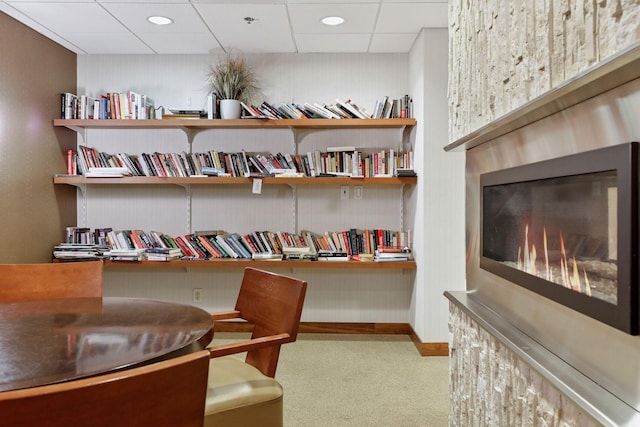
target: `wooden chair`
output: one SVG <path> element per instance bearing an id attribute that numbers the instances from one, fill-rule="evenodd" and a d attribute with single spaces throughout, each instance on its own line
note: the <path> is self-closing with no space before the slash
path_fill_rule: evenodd
<path id="1" fill-rule="evenodd" d="M 33 264 L 0 264 L 0 301 L 16 301 L 54 298 L 103 297 L 103 261 L 90 261 L 88 262 L 68 262 Z"/>
<path id="2" fill-rule="evenodd" d="M 12 391 L 0 392 L 0 426 L 22 427 L 33 426 L 64 427 L 72 426 L 113 427 L 177 426 L 182 427 L 202 426 L 209 360 L 209 351 L 204 350 L 140 367 L 128 369 L 113 373 L 61 383 Z"/>
<path id="3" fill-rule="evenodd" d="M 251 339 L 226 345 L 217 346 L 209 348 L 211 359 L 209 370 L 209 379 L 205 412 L 205 426 L 258 426 L 265 427 L 282 426 L 282 387 L 274 378 L 282 344 L 293 342 L 297 339 L 297 334 L 307 286 L 305 281 L 252 268 L 246 268 L 234 311 L 212 314 L 214 322 L 232 319 L 242 319 L 254 325 Z M 245 360 L 228 355 L 247 352 Z"/>

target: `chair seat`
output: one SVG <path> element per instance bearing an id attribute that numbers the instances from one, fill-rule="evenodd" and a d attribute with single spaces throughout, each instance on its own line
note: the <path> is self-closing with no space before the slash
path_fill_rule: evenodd
<path id="1" fill-rule="evenodd" d="M 233 356 L 210 359 L 208 385 L 205 408 L 205 419 L 204 426 L 255 426 L 255 419 L 261 420 L 260 425 L 264 427 L 282 427 L 282 406 L 283 390 L 280 384 L 274 379 L 264 375 L 256 368 Z"/>

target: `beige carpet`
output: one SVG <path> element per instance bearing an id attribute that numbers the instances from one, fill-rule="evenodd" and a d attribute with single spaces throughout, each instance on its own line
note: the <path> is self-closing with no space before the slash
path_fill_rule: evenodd
<path id="1" fill-rule="evenodd" d="M 283 345 L 276 378 L 284 387 L 284 415 L 285 427 L 346 426 L 369 427 L 412 427 L 416 426 L 437 427 L 448 425 L 449 398 L 448 387 L 448 357 L 421 357 L 408 336 L 367 335 L 300 334 L 297 342 Z M 217 333 L 215 342 L 241 337 L 241 334 Z"/>

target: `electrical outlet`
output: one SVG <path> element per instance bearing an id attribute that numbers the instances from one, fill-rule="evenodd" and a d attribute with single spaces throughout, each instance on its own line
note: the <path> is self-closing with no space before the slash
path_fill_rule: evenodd
<path id="1" fill-rule="evenodd" d="M 354 189 L 354 199 L 362 199 L 363 195 L 363 187 L 361 186 L 355 186 Z"/>
<path id="2" fill-rule="evenodd" d="M 202 300 L 203 289 L 201 288 L 193 288 L 193 302 L 201 302 Z"/>
<path id="3" fill-rule="evenodd" d="M 341 200 L 345 200 L 349 199 L 349 186 L 340 186 L 340 196 Z"/>

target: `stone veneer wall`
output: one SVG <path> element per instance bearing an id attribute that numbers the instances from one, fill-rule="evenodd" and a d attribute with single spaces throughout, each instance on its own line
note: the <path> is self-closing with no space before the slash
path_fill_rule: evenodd
<path id="1" fill-rule="evenodd" d="M 640 39 L 640 0 L 481 0 L 471 2 L 467 0 L 449 0 L 449 7 L 449 62 L 449 139 L 454 141 L 487 124 L 573 77 L 590 66 L 612 55 Z"/>
<path id="2" fill-rule="evenodd" d="M 451 406 L 449 418 L 449 426 L 516 426 L 539 427 L 594 427 L 600 425 L 586 414 L 564 395 L 550 384 L 531 368 L 454 304 L 450 303 L 450 398 Z"/>
<path id="3" fill-rule="evenodd" d="M 518 0 L 514 1 L 492 0 L 449 0 L 449 140 L 453 142 L 477 130 L 577 75 L 584 70 L 640 40 L 640 0 Z M 451 401 L 450 426 L 596 426 L 596 422 L 545 380 L 540 375 L 455 306 L 450 307 L 450 385 Z"/>

